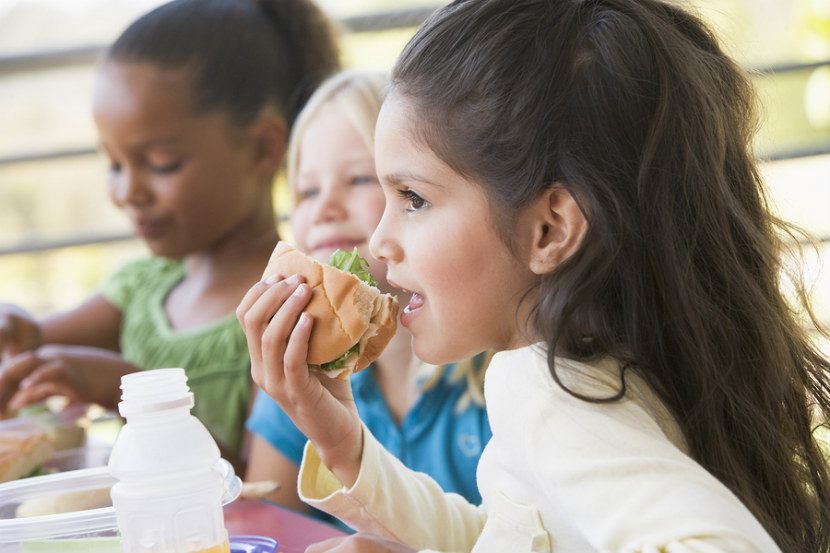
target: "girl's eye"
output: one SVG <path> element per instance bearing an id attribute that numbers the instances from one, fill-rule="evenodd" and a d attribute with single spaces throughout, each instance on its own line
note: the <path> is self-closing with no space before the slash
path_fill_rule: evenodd
<path id="1" fill-rule="evenodd" d="M 307 187 L 309 188 L 298 189 L 296 193 L 298 201 L 302 201 L 310 199 L 318 195 L 319 193 L 319 188 L 315 187 Z"/>
<path id="2" fill-rule="evenodd" d="M 429 205 L 427 201 L 422 198 L 418 193 L 410 189 L 402 189 L 398 191 L 400 195 L 408 204 L 407 211 L 415 211 L 423 209 Z"/>
<path id="3" fill-rule="evenodd" d="M 181 167 L 182 163 L 177 161 L 172 163 L 160 165 L 150 164 L 150 167 L 153 172 L 160 174 L 171 174 L 177 172 Z"/>
<path id="4" fill-rule="evenodd" d="M 378 183 L 377 177 L 373 175 L 360 175 L 354 176 L 351 180 L 351 184 L 356 185 L 374 184 Z"/>

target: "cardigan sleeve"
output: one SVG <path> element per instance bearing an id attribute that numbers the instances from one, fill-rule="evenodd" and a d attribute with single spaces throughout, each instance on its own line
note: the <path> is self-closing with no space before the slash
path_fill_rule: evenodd
<path id="1" fill-rule="evenodd" d="M 340 519 L 356 530 L 375 533 L 426 551 L 467 552 L 471 550 L 483 527 L 486 517 L 483 507 L 470 504 L 460 495 L 443 491 L 438 484 L 427 475 L 410 470 L 381 446 L 364 426 L 364 446 L 359 475 L 351 489 L 344 488 L 337 478 L 323 465 L 310 441 L 305 448 L 298 484 L 298 491 L 303 501 Z"/>

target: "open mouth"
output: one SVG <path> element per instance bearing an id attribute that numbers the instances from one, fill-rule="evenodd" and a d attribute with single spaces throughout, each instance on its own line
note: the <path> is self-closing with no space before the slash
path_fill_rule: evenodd
<path id="1" fill-rule="evenodd" d="M 424 297 L 417 293 L 413 293 L 408 304 L 401 313 L 400 318 L 401 324 L 405 327 L 409 327 L 417 316 L 425 303 Z"/>
<path id="2" fill-rule="evenodd" d="M 424 297 L 416 293 L 412 293 L 412 295 L 408 304 L 404 309 L 404 313 L 412 313 L 420 309 L 424 304 Z"/>

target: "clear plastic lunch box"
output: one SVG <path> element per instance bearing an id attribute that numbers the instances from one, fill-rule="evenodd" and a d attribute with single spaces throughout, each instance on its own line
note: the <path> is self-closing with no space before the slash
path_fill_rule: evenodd
<path id="1" fill-rule="evenodd" d="M 37 502 L 58 505 L 66 498 L 76 494 L 81 497 L 111 488 L 116 481 L 109 473 L 108 467 L 102 466 L 26 478 L 0 484 L 0 553 L 21 553 L 82 551 L 90 553 L 119 552 L 115 512 L 112 506 L 28 516 L 20 516 L 24 506 Z M 223 477 L 225 485 L 223 504 L 231 503 L 241 492 L 241 479 L 234 474 L 232 466 L 223 458 L 216 463 L 216 469 Z"/>

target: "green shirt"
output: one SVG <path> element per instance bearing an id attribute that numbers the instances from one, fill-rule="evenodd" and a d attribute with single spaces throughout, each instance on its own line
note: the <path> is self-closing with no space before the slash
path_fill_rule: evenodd
<path id="1" fill-rule="evenodd" d="M 182 367 L 185 371 L 195 399 L 194 416 L 201 420 L 219 443 L 231 451 L 239 452 L 250 399 L 250 359 L 245 336 L 234 314 L 199 329 L 176 330 L 170 327 L 164 308 L 164 301 L 171 290 L 184 278 L 185 270 L 182 262 L 163 258 L 148 258 L 127 263 L 106 280 L 102 289 L 104 297 L 123 312 L 123 319 L 120 334 L 120 349 L 125 359 L 143 369 Z"/>

